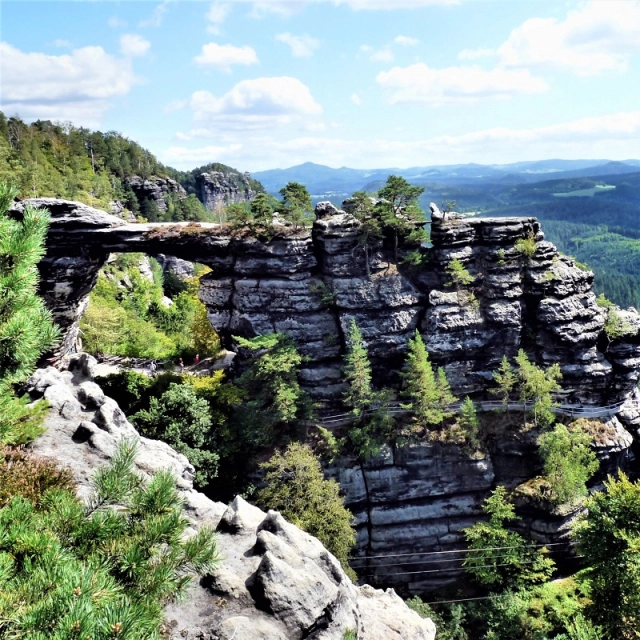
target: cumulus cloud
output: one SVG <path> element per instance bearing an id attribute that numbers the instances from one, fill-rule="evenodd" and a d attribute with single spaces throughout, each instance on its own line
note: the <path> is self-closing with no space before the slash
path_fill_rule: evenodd
<path id="1" fill-rule="evenodd" d="M 592 75 L 607 71 L 624 71 L 628 66 L 631 56 L 640 50 L 640 0 L 614 0 L 600 1 L 592 0 L 582 8 L 570 11 L 564 20 L 560 21 L 554 18 L 535 18 L 528 20 L 512 31 L 507 40 L 497 51 L 498 62 L 502 66 L 510 68 L 530 68 L 565 69 L 581 75 Z"/>
<path id="2" fill-rule="evenodd" d="M 213 34 L 219 34 L 221 25 L 223 24 L 231 8 L 229 4 L 225 3 L 213 2 L 210 6 L 206 14 L 206 18 L 208 22 L 207 31 Z"/>
<path id="3" fill-rule="evenodd" d="M 249 46 L 238 47 L 231 45 L 222 45 L 215 43 L 210 43 L 203 46 L 201 53 L 193 59 L 199 65 L 209 67 L 216 67 L 225 71 L 230 71 L 232 65 L 247 65 L 258 64 L 258 58 L 254 49 Z"/>
<path id="4" fill-rule="evenodd" d="M 198 91 L 192 94 L 190 105 L 194 113 L 194 119 L 196 123 L 213 126 L 214 135 L 218 135 L 217 127 L 221 124 L 228 128 L 251 129 L 269 128 L 275 126 L 288 124 L 295 121 L 302 122 L 310 116 L 317 116 L 322 113 L 322 108 L 314 99 L 308 87 L 296 78 L 285 76 L 281 77 L 266 77 L 241 81 L 220 98 L 207 91 Z M 194 136 L 194 131 L 186 136 Z M 203 134 L 201 129 L 198 134 Z"/>
<path id="5" fill-rule="evenodd" d="M 133 57 L 144 56 L 148 51 L 151 45 L 149 41 L 137 34 L 123 34 L 120 38 L 120 52 L 126 57 Z"/>
<path id="6" fill-rule="evenodd" d="M 392 104 L 403 103 L 418 103 L 436 105 L 457 102 L 467 102 L 482 98 L 508 98 L 515 95 L 540 93 L 548 90 L 548 84 L 541 79 L 534 77 L 526 70 L 515 70 L 495 69 L 487 71 L 478 66 L 452 67 L 441 69 L 432 69 L 422 62 L 406 67 L 395 67 L 388 71 L 380 72 L 376 78 L 378 84 L 389 91 L 389 100 Z"/>
<path id="7" fill-rule="evenodd" d="M 73 120 L 88 126 L 97 125 L 103 112 L 110 106 L 110 99 L 127 94 L 137 81 L 129 60 L 117 58 L 108 54 L 100 46 L 92 46 L 76 49 L 70 54 L 57 56 L 36 52 L 26 53 L 6 43 L 0 43 L 0 74 L 2 78 L 2 109 L 6 112 L 17 112 L 27 119 L 37 118 L 48 119 Z"/>
<path id="8" fill-rule="evenodd" d="M 500 163 L 547 158 L 560 151 L 567 158 L 608 157 L 622 159 L 633 156 L 640 143 L 640 111 L 579 119 L 574 121 L 527 129 L 496 128 L 455 136 L 441 136 L 405 141 L 380 138 L 363 140 L 316 136 L 301 136 L 287 139 L 268 135 L 245 135 L 240 133 L 218 145 L 193 148 L 174 146 L 162 153 L 162 161 L 173 166 L 188 168 L 214 159 L 235 166 L 242 166 L 252 170 L 268 169 L 274 166 L 290 166 L 310 160 L 331 166 L 347 166 L 364 168 L 397 166 L 402 167 L 439 163 Z M 270 149 L 266 156 L 263 149 Z"/>
<path id="9" fill-rule="evenodd" d="M 402 46 L 415 46 L 419 44 L 419 39 L 411 37 L 402 35 L 398 35 L 394 40 L 394 44 L 395 43 Z"/>
<path id="10" fill-rule="evenodd" d="M 291 52 L 294 57 L 311 57 L 314 51 L 319 45 L 319 41 L 307 35 L 296 36 L 286 32 L 276 35 L 276 40 L 285 43 L 291 48 Z"/>

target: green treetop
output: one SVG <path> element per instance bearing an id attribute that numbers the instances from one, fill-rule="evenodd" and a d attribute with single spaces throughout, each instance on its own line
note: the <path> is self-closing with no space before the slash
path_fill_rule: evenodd
<path id="1" fill-rule="evenodd" d="M 293 223 L 296 228 L 304 226 L 306 219 L 312 211 L 312 203 L 310 195 L 304 185 L 296 182 L 289 182 L 286 186 L 279 191 L 282 198 L 282 204 L 285 206 L 283 212 L 285 219 Z"/>
<path id="2" fill-rule="evenodd" d="M 370 245 L 373 240 L 383 238 L 382 224 L 380 219 L 376 212 L 371 196 L 363 191 L 358 191 L 352 194 L 350 201 L 351 206 L 350 211 L 357 218 L 360 223 L 358 234 L 358 243 L 364 252 L 367 277 L 370 277 Z"/>
<path id="3" fill-rule="evenodd" d="M 470 552 L 466 554 L 463 566 L 481 584 L 492 590 L 514 588 L 537 584 L 546 581 L 551 575 L 554 565 L 553 561 L 545 556 L 544 549 L 533 549 L 522 536 L 506 528 L 505 524 L 518 519 L 513 506 L 507 500 L 506 488 L 498 486 L 484 503 L 483 510 L 489 517 L 489 522 L 479 522 L 473 526 L 463 530 Z"/>
<path id="4" fill-rule="evenodd" d="M 284 453 L 277 453 L 267 462 L 261 465 L 266 473 L 264 480 L 266 486 L 258 494 L 258 504 L 266 509 L 273 509 L 279 511 L 285 519 L 318 538 L 330 552 L 334 554 L 350 577 L 355 577 L 348 564 L 349 551 L 355 543 L 352 515 L 344 505 L 339 485 L 335 480 L 326 480 L 323 475 L 321 465 L 308 446 L 298 443 L 291 443 Z"/>
<path id="5" fill-rule="evenodd" d="M 344 396 L 345 403 L 350 407 L 354 415 L 360 419 L 364 419 L 365 413 L 370 407 L 373 396 L 371 381 L 372 377 L 371 366 L 362 335 L 354 319 L 351 319 L 346 338 L 347 342 L 347 351 L 344 358 L 344 377 L 349 387 Z"/>
<path id="6" fill-rule="evenodd" d="M 385 184 L 378 192 L 378 197 L 382 199 L 376 206 L 377 212 L 385 228 L 390 229 L 393 235 L 395 259 L 398 263 L 398 246 L 399 238 L 415 243 L 419 243 L 426 239 L 427 235 L 420 223 L 424 223 L 425 219 L 424 211 L 418 206 L 418 199 L 425 189 L 424 187 L 412 186 L 404 177 L 390 175 Z"/>

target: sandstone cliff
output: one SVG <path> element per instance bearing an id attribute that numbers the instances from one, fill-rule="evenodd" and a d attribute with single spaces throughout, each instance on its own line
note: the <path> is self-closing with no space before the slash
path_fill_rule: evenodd
<path id="1" fill-rule="evenodd" d="M 581 269 L 547 242 L 535 218 L 450 219 L 434 216 L 431 227 L 432 246 L 423 248 L 423 261 L 419 268 L 395 262 L 393 253 L 382 240 L 369 248 L 370 278 L 367 273 L 357 219 L 327 203 L 319 204 L 313 229 L 296 234 L 281 233 L 269 242 L 230 233 L 229 229 L 215 224 L 155 224 L 133 225 L 75 202 L 38 201 L 52 209 L 53 218 L 42 268 L 42 292 L 55 317 L 69 331 L 61 352 L 72 350 L 75 327 L 100 266 L 111 251 L 141 251 L 151 254 L 166 253 L 210 265 L 213 271 L 201 280 L 200 296 L 227 348 L 233 346 L 232 337 L 279 331 L 289 333 L 307 359 L 300 381 L 327 410 L 338 412 L 342 390 L 341 369 L 345 330 L 353 317 L 364 334 L 378 381 L 397 386 L 408 338 L 418 327 L 435 363 L 445 368 L 455 392 L 481 398 L 502 355 L 512 356 L 523 347 L 538 364 L 560 364 L 564 402 L 595 407 L 625 401 L 622 411 L 608 425 L 599 453 L 603 465 L 624 465 L 640 423 L 640 403 L 636 388 L 640 372 L 640 317 L 633 309 L 618 313 L 636 331 L 610 342 L 604 332 L 605 310 L 598 306 L 591 288 L 593 273 Z M 436 562 L 428 574 L 418 555 L 408 556 L 402 569 L 385 569 L 371 557 L 405 552 L 414 554 L 460 548 L 463 528 L 478 520 L 482 501 L 497 483 L 514 486 L 539 472 L 533 435 L 506 434 L 489 438 L 484 459 L 475 459 L 454 444 L 426 442 L 399 450 L 390 450 L 361 466 L 350 460 L 339 460 L 329 472 L 339 479 L 358 522 L 358 555 L 370 557 L 359 564 L 371 579 L 419 590 L 453 580 L 456 571 L 444 573 Z M 555 541 L 565 534 L 567 517 L 530 508 L 522 525 L 538 540 Z M 455 258 L 473 275 L 473 282 L 459 291 L 449 285 L 446 266 Z M 518 250 L 520 241 L 528 242 L 529 251 Z"/>
<path id="2" fill-rule="evenodd" d="M 31 397 L 47 399 L 52 408 L 45 424 L 47 431 L 31 446 L 36 453 L 50 457 L 72 470 L 81 496 L 89 495 L 92 471 L 110 459 L 120 438 L 139 440 L 138 470 L 145 476 L 165 467 L 173 471 L 188 515 L 194 528 L 207 524 L 217 528 L 220 563 L 217 569 L 191 588 L 186 601 L 169 605 L 166 610 L 167 637 L 173 639 L 232 640 L 342 640 L 345 631 L 352 628 L 362 640 L 434 640 L 435 626 L 410 610 L 392 590 L 380 591 L 367 586 L 356 587 L 344 573 L 338 561 L 314 538 L 287 522 L 276 512 L 265 513 L 238 497 L 228 506 L 212 501 L 192 488 L 193 468 L 186 458 L 163 443 L 140 437 L 114 401 L 106 396 L 93 380 L 95 361 L 90 355 L 82 354 L 71 359 L 68 371 L 61 372 L 51 367 L 36 371 L 27 384 Z"/>
<path id="3" fill-rule="evenodd" d="M 255 197 L 256 192 L 252 187 L 249 173 L 210 171 L 201 173 L 196 177 L 196 185 L 199 197 L 207 209 L 211 211 L 216 211 L 230 204 L 249 202 Z"/>

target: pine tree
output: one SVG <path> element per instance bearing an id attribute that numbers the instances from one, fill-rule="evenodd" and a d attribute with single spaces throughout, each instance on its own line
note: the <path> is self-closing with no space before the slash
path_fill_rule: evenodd
<path id="1" fill-rule="evenodd" d="M 428 353 L 423 340 L 417 329 L 414 336 L 408 343 L 408 352 L 403 375 L 405 382 L 404 395 L 408 397 L 411 402 L 402 406 L 412 411 L 418 424 L 422 427 L 430 425 L 440 424 L 444 418 L 440 405 L 441 395 L 438 381 L 428 357 Z"/>
<path id="2" fill-rule="evenodd" d="M 491 389 L 490 393 L 494 394 L 499 396 L 505 409 L 508 414 L 509 408 L 509 401 L 510 395 L 514 388 L 517 382 L 517 377 L 512 366 L 510 365 L 506 355 L 504 355 L 501 361 L 499 368 L 493 372 L 493 378 L 499 387 L 496 389 Z"/>
<path id="3" fill-rule="evenodd" d="M 59 334 L 52 321 L 50 313 L 36 293 L 38 281 L 37 265 L 44 253 L 44 240 L 48 229 L 49 215 L 46 211 L 27 207 L 21 216 L 14 218 L 9 216 L 7 212 L 16 192 L 15 188 L 0 182 L 0 443 L 20 443 L 32 438 L 38 432 L 37 423 L 41 420 L 27 408 L 25 400 L 18 400 L 11 391 L 11 384 L 24 380 L 32 371 L 39 356 L 47 349 L 53 346 Z"/>
<path id="4" fill-rule="evenodd" d="M 290 182 L 283 188 L 279 192 L 283 199 L 282 204 L 284 205 L 283 212 L 285 219 L 293 223 L 294 227 L 297 228 L 304 226 L 307 216 L 312 212 L 312 203 L 310 195 L 305 186 L 296 182 Z"/>
<path id="5" fill-rule="evenodd" d="M 358 231 L 358 245 L 363 249 L 365 257 L 365 265 L 367 277 L 370 277 L 370 245 L 372 241 L 383 237 L 382 224 L 374 206 L 371 198 L 365 191 L 358 191 L 354 193 L 349 201 L 351 205 L 350 212 L 357 218 L 360 223 Z"/>
<path id="6" fill-rule="evenodd" d="M 468 444 L 476 449 L 480 444 L 478 436 L 479 421 L 474 403 L 469 396 L 466 396 L 461 405 L 460 414 L 460 424 L 464 431 Z"/>
<path id="7" fill-rule="evenodd" d="M 371 384 L 372 375 L 371 366 L 362 335 L 354 319 L 352 317 L 347 335 L 347 352 L 344 358 L 344 376 L 349 388 L 344 395 L 345 402 L 351 409 L 353 414 L 360 419 L 364 419 L 365 413 L 370 407 L 373 396 Z"/>
<path id="8" fill-rule="evenodd" d="M 524 426 L 526 426 L 527 403 L 530 403 L 529 411 L 533 412 L 534 426 L 548 426 L 554 423 L 555 417 L 554 408 L 556 404 L 553 400 L 552 393 L 560 389 L 558 381 L 562 376 L 559 365 L 557 363 L 546 369 L 541 368 L 529 361 L 525 352 L 521 349 L 515 359 L 518 366 L 518 372 L 520 384 L 520 399 L 524 406 Z"/>

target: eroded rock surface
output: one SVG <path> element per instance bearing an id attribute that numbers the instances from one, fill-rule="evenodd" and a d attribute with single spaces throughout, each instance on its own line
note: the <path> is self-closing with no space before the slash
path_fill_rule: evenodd
<path id="1" fill-rule="evenodd" d="M 70 358 L 69 370 L 61 372 L 51 367 L 36 371 L 26 385 L 33 398 L 45 397 L 52 407 L 45 424 L 47 431 L 32 444 L 35 453 L 52 458 L 72 470 L 80 495 L 85 498 L 91 491 L 91 476 L 96 469 L 108 462 L 122 437 L 139 441 L 138 471 L 147 476 L 160 469 L 170 469 L 173 473 L 193 527 L 208 525 L 217 528 L 220 563 L 216 570 L 192 587 L 185 602 L 171 604 L 166 609 L 167 636 L 172 639 L 197 638 L 208 640 L 342 640 L 346 629 L 355 629 L 362 640 L 434 640 L 435 628 L 431 620 L 419 618 L 392 590 L 382 591 L 366 586 L 358 587 L 350 581 L 335 558 L 317 540 L 286 521 L 276 512 L 266 513 L 237 497 L 230 506 L 211 501 L 192 487 L 194 468 L 186 458 L 164 443 L 140 437 L 114 401 L 106 396 L 93 380 L 96 362 L 90 355 L 82 354 Z"/>

